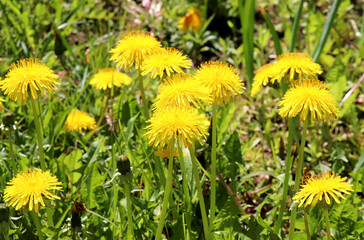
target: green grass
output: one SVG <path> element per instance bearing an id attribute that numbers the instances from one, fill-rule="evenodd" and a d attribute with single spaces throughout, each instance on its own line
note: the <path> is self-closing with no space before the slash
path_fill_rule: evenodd
<path id="1" fill-rule="evenodd" d="M 300 132 L 304 124 L 294 120 L 293 151 L 289 149 L 288 120 L 277 114 L 284 87 L 277 84 L 265 87 L 257 97 L 250 98 L 250 89 L 256 69 L 274 60 L 274 56 L 291 51 L 308 53 L 322 67 L 323 73 L 318 77 L 326 83 L 338 104 L 346 93 L 355 86 L 364 71 L 363 60 L 364 24 L 360 6 L 348 1 L 297 1 L 286 3 L 275 1 L 196 1 L 162 1 L 161 15 L 155 4 L 148 10 L 135 1 L 56 1 L 52 3 L 33 1 L 0 1 L 0 77 L 5 79 L 9 66 L 15 61 L 28 57 L 39 58 L 58 74 L 60 83 L 54 91 L 36 102 L 43 138 L 42 142 L 47 169 L 62 182 L 63 191 L 57 193 L 61 200 L 52 201 L 47 209 L 41 208 L 39 216 L 43 237 L 51 239 L 128 239 L 133 234 L 136 239 L 152 239 L 157 231 L 165 189 L 168 161 L 155 156 L 144 135 L 146 125 L 137 71 L 133 69 L 125 72 L 133 79 L 132 85 L 116 88 L 112 92 L 97 90 L 88 83 L 98 69 L 116 66 L 109 60 L 111 48 L 116 45 L 124 32 L 131 29 L 144 29 L 153 33 L 163 46 L 180 48 L 195 64 L 188 72 L 193 74 L 201 63 L 211 60 L 226 61 L 236 67 L 248 90 L 229 104 L 217 107 L 217 148 L 216 213 L 210 235 L 217 239 L 284 239 L 288 237 L 290 209 L 293 190 Z M 323 171 L 330 170 L 347 177 L 356 190 L 339 204 L 332 204 L 328 212 L 334 239 L 360 239 L 364 237 L 363 207 L 364 153 L 363 84 L 360 84 L 348 99 L 343 103 L 337 120 L 328 124 L 318 122 L 309 124 L 304 152 L 304 166 L 318 175 Z M 196 146 L 196 171 L 189 155 L 174 159 L 171 194 L 163 233 L 169 239 L 205 239 L 198 188 L 202 189 L 207 216 L 210 208 L 211 138 L 202 146 Z M 0 204 L 7 183 L 12 179 L 15 164 L 18 171 L 33 167 L 40 168 L 41 162 L 38 155 L 36 129 L 31 102 L 20 103 L 10 100 L 2 93 L 5 110 L 0 113 L 4 125 L 6 115 L 11 114 L 15 120 L 11 124 L 12 132 L 0 131 Z M 98 121 L 106 107 L 106 116 L 97 131 L 72 134 L 62 129 L 70 109 L 77 108 L 87 112 Z M 32 215 L 10 207 L 11 224 L 6 232 L 13 239 L 37 239 L 36 230 Z M 201 31 L 184 33 L 177 28 L 178 20 L 187 10 L 188 6 L 207 6 L 201 10 L 206 16 Z M 326 239 L 325 214 L 316 207 L 309 210 L 309 226 L 312 239 Z M 281 213 L 282 226 L 276 227 L 284 185 L 285 162 L 288 151 L 293 156 L 293 168 L 288 173 L 287 205 Z M 144 77 L 145 94 L 150 112 L 161 80 L 154 80 Z M 115 169 L 119 156 L 127 156 L 131 165 L 131 179 L 127 184 Z M 78 228 L 71 227 L 72 208 L 75 201 L 85 203 L 88 211 L 81 216 L 82 225 Z M 306 239 L 302 210 L 298 209 L 294 239 Z M 208 106 L 204 112 L 210 117 L 212 109 Z M 47 219 L 47 214 L 52 216 L 54 227 Z M 199 186 L 195 182 L 196 172 L 201 182 Z M 130 189 L 130 196 L 124 193 Z"/>

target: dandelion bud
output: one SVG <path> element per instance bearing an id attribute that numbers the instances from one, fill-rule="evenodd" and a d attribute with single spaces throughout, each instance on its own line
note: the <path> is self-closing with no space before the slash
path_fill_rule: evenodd
<path id="1" fill-rule="evenodd" d="M 121 157 L 120 155 L 118 162 L 117 160 L 117 165 L 118 171 L 119 171 L 121 175 L 125 175 L 129 173 L 130 173 L 131 169 L 130 171 L 130 162 L 127 156 L 123 155 Z"/>
<path id="2" fill-rule="evenodd" d="M 14 124 L 15 120 L 15 116 L 14 114 L 9 112 L 10 113 L 5 113 L 2 118 L 2 123 L 4 124 L 5 128 L 9 128 Z"/>

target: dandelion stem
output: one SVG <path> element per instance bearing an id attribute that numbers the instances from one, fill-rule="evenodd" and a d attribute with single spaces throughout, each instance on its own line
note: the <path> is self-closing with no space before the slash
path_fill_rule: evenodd
<path id="1" fill-rule="evenodd" d="M 131 198 L 130 191 L 130 182 L 128 181 L 124 184 L 125 188 L 125 192 L 127 208 L 128 227 L 128 239 L 134 239 L 133 223 L 132 216 Z M 122 230 L 122 225 L 121 228 Z"/>
<path id="2" fill-rule="evenodd" d="M 32 109 L 34 117 L 34 121 L 37 134 L 37 139 L 39 154 L 40 163 L 42 170 L 46 170 L 46 164 L 44 158 L 43 144 L 41 143 L 43 142 L 41 128 L 40 130 L 40 125 L 36 108 L 34 99 L 31 97 L 30 96 L 31 101 Z"/>
<path id="3" fill-rule="evenodd" d="M 31 97 L 30 96 L 31 101 L 32 109 L 34 117 L 34 121 L 36 129 L 37 135 L 37 140 L 39 152 L 39 157 L 40 161 L 41 169 L 45 171 L 46 169 L 46 165 L 44 157 L 43 145 L 42 132 L 40 128 L 40 125 L 36 108 L 34 99 Z M 54 226 L 51 209 L 47 208 L 46 208 L 48 223 L 49 226 L 52 227 Z"/>
<path id="4" fill-rule="evenodd" d="M 184 194 L 183 195 L 184 203 L 187 225 L 187 236 L 185 236 L 185 239 L 190 239 L 191 223 L 191 208 L 192 210 L 191 204 L 188 186 L 187 184 L 188 182 L 186 168 L 183 156 L 183 152 L 182 149 L 180 145 L 179 139 L 177 139 L 177 141 L 179 156 L 181 168 L 182 176 L 182 182 Z"/>
<path id="5" fill-rule="evenodd" d="M 167 213 L 168 203 L 169 200 L 172 187 L 172 181 L 173 175 L 172 177 L 173 167 L 174 145 L 174 139 L 170 145 L 170 155 L 168 167 L 167 180 L 164 195 L 162 206 L 162 211 L 158 225 L 158 226 L 156 234 L 156 240 L 160 240 L 162 236 L 162 233 Z"/>
<path id="6" fill-rule="evenodd" d="M 300 183 L 302 170 L 303 162 L 304 149 L 306 140 L 306 135 L 308 124 L 309 118 L 305 118 L 307 119 L 304 122 L 304 127 L 302 133 L 301 142 L 300 144 L 299 157 L 296 172 L 295 178 L 294 193 L 298 191 Z M 290 218 L 290 219 L 289 240 L 293 240 L 293 237 L 295 229 L 295 225 L 297 209 L 297 206 L 293 206 L 293 207 Z"/>
<path id="7" fill-rule="evenodd" d="M 139 71 L 139 75 L 138 73 L 139 81 L 139 87 L 141 92 L 143 105 L 144 113 L 144 115 L 147 121 L 149 118 L 148 106 L 147 103 L 148 103 L 145 95 L 143 80 L 140 70 Z"/>
<path id="8" fill-rule="evenodd" d="M 327 238 L 329 240 L 331 240 L 331 234 L 330 225 L 328 213 L 328 206 L 329 205 L 325 204 L 324 210 L 326 222 L 326 226 Z"/>
<path id="9" fill-rule="evenodd" d="M 210 227 L 210 231 L 213 231 L 213 223 L 215 215 L 216 207 L 216 147 L 217 143 L 216 124 L 217 126 L 216 119 L 216 104 L 213 104 L 212 113 L 212 143 L 211 164 L 211 185 L 210 206 L 210 216 L 209 221 Z"/>
<path id="10" fill-rule="evenodd" d="M 39 219 L 37 214 L 33 211 L 30 211 L 30 214 L 33 219 L 35 226 L 36 224 L 37 233 L 39 240 L 43 240 L 44 239 L 42 233 L 42 227 Z"/>
<path id="11" fill-rule="evenodd" d="M 284 178 L 283 189 L 282 198 L 280 206 L 280 209 L 277 221 L 274 229 L 277 234 L 278 234 L 281 229 L 282 224 L 282 220 L 285 209 L 287 198 L 288 188 L 289 176 L 291 171 L 292 163 L 293 158 L 291 157 L 291 153 L 293 137 L 293 118 L 289 118 L 288 125 L 289 132 L 288 139 L 288 143 L 286 155 L 286 161 Z"/>
<path id="12" fill-rule="evenodd" d="M 307 238 L 307 240 L 311 240 L 310 232 L 309 232 L 308 217 L 308 213 L 307 215 L 306 211 L 304 211 L 304 219 L 306 232 Z"/>
<path id="13" fill-rule="evenodd" d="M 198 194 L 198 196 L 200 207 L 202 217 L 205 239 L 208 240 L 210 239 L 210 234 L 207 217 L 205 205 L 199 176 L 197 168 L 197 164 L 196 162 L 197 160 L 194 154 L 194 149 L 191 148 L 190 150 L 190 154 L 192 163 L 193 172 L 196 183 Z"/>

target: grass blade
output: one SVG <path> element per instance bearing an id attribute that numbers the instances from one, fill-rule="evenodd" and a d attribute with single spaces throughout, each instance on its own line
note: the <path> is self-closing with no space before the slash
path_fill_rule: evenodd
<path id="1" fill-rule="evenodd" d="M 327 20 L 324 26 L 324 28 L 319 41 L 316 46 L 314 51 L 312 55 L 312 59 L 313 58 L 315 62 L 317 62 L 320 55 L 326 42 L 330 32 L 331 26 L 332 28 L 333 21 L 338 9 L 341 2 L 341 0 L 335 0 L 335 1 L 329 13 L 329 15 Z"/>
<path id="2" fill-rule="evenodd" d="M 250 89 L 253 81 L 253 51 L 254 47 L 253 40 L 254 34 L 253 36 L 254 30 L 254 22 L 255 4 L 255 0 L 246 0 L 244 7 L 242 1 L 239 1 L 239 15 L 242 27 L 241 29 L 243 37 L 243 45 L 244 53 L 246 64 L 246 70 L 248 77 L 248 89 Z"/>
<path id="3" fill-rule="evenodd" d="M 276 31 L 268 15 L 263 8 L 260 8 L 261 13 L 267 24 L 272 36 L 276 53 L 277 57 L 278 56 L 282 54 L 282 50 L 280 42 L 280 40 Z"/>
<path id="4" fill-rule="evenodd" d="M 301 20 L 303 6 L 304 0 L 301 0 L 298 7 L 294 21 L 294 23 L 292 31 L 291 40 L 290 45 L 289 52 L 293 52 L 297 39 L 299 24 L 300 18 Z"/>

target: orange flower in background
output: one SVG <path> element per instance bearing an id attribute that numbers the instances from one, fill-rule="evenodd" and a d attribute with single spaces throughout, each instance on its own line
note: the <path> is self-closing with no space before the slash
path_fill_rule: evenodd
<path id="1" fill-rule="evenodd" d="M 202 16 L 200 11 L 194 8 L 190 8 L 186 14 L 186 15 L 180 18 L 178 22 L 178 29 L 179 29 L 185 32 L 188 32 L 191 27 L 196 33 L 200 29 L 202 21 Z"/>

